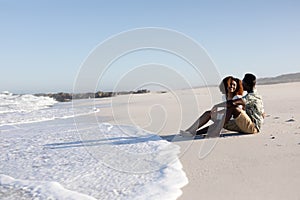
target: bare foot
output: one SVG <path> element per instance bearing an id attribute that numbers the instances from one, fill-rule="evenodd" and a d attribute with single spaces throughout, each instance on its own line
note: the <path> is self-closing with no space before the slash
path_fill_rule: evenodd
<path id="1" fill-rule="evenodd" d="M 180 135 L 184 137 L 191 137 L 195 136 L 195 135 L 188 131 L 180 130 Z"/>

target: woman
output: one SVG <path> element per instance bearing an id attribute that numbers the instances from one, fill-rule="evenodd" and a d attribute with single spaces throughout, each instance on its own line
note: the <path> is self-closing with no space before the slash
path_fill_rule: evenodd
<path id="1" fill-rule="evenodd" d="M 233 76 L 228 76 L 223 79 L 219 86 L 219 88 L 222 94 L 224 94 L 225 98 L 224 100 L 233 100 L 242 97 L 243 93 L 243 90 L 242 81 L 237 78 L 231 77 Z M 196 130 L 200 129 L 203 126 L 210 120 L 214 121 L 218 120 L 218 115 L 220 114 L 224 114 L 224 110 L 218 111 L 214 108 L 214 109 L 204 112 L 194 124 L 190 127 L 184 131 L 180 131 L 181 136 L 194 136 L 197 134 L 207 133 L 208 127 L 204 128 L 199 131 Z"/>
<path id="2" fill-rule="evenodd" d="M 231 77 L 233 76 L 228 76 L 223 79 L 219 86 L 219 88 L 222 94 L 224 94 L 226 99 L 224 100 L 230 100 L 242 97 L 243 93 L 243 88 L 242 81 L 237 78 Z"/>

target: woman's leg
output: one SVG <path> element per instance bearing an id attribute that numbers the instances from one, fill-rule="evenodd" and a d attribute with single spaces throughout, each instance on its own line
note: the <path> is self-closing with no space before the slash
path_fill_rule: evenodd
<path id="1" fill-rule="evenodd" d="M 200 135 L 207 134 L 208 130 L 209 130 L 210 126 L 208 126 L 199 130 L 197 130 L 196 135 Z"/>
<path id="2" fill-rule="evenodd" d="M 211 113 L 210 111 L 206 111 L 187 129 L 185 130 L 193 134 L 194 135 L 196 135 L 197 131 L 197 129 L 201 128 L 204 125 L 211 119 Z"/>
<path id="3" fill-rule="evenodd" d="M 235 106 L 233 106 L 226 109 L 226 113 L 222 113 L 225 114 L 222 119 L 218 120 L 214 120 L 214 123 L 211 125 L 201 129 L 197 131 L 196 130 L 196 135 L 200 135 L 209 133 L 208 137 L 218 137 L 222 128 L 223 128 L 224 124 L 226 124 L 231 118 L 232 117 L 236 118 L 240 113 L 241 112 L 239 107 Z"/>

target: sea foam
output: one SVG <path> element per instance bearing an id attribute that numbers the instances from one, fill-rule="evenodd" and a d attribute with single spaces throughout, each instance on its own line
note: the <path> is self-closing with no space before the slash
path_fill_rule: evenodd
<path id="1" fill-rule="evenodd" d="M 97 200 L 94 198 L 77 192 L 66 189 L 57 182 L 35 181 L 21 180 L 12 178 L 12 177 L 0 174 L 0 192 L 10 193 L 10 199 L 25 199 L 23 198 L 32 199 L 50 199 L 71 200 Z"/>
<path id="2" fill-rule="evenodd" d="M 0 114 L 3 123 L 0 127 L 0 175 L 0 199 L 50 199 L 90 199 L 94 198 L 103 200 L 120 199 L 118 200 L 135 199 L 145 200 L 152 199 L 175 200 L 181 193 L 181 188 L 188 182 L 178 156 L 180 150 L 178 146 L 163 139 L 157 135 L 134 126 L 124 125 L 113 125 L 101 122 L 94 124 L 90 123 L 94 116 L 95 107 L 100 108 L 107 105 L 98 100 L 95 105 L 90 105 L 90 101 L 80 100 L 82 104 L 76 107 L 76 112 L 85 123 L 77 127 L 72 118 L 72 103 L 57 103 L 29 111 L 19 112 L 9 112 Z M 5 94 L 7 98 L 14 97 L 10 99 L 20 98 L 10 94 Z M 12 126 L 14 121 L 18 125 Z M 54 120 L 49 120 L 53 115 Z M 47 120 L 41 120 L 43 116 Z"/>

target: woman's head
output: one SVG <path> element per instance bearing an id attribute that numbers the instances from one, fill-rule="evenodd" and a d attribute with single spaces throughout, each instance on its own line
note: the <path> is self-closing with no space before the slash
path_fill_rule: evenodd
<path id="1" fill-rule="evenodd" d="M 221 92 L 224 94 L 232 93 L 234 95 L 232 96 L 238 95 L 242 95 L 243 93 L 243 88 L 242 81 L 237 78 L 235 78 L 231 76 L 226 76 L 222 81 L 219 87 Z"/>

